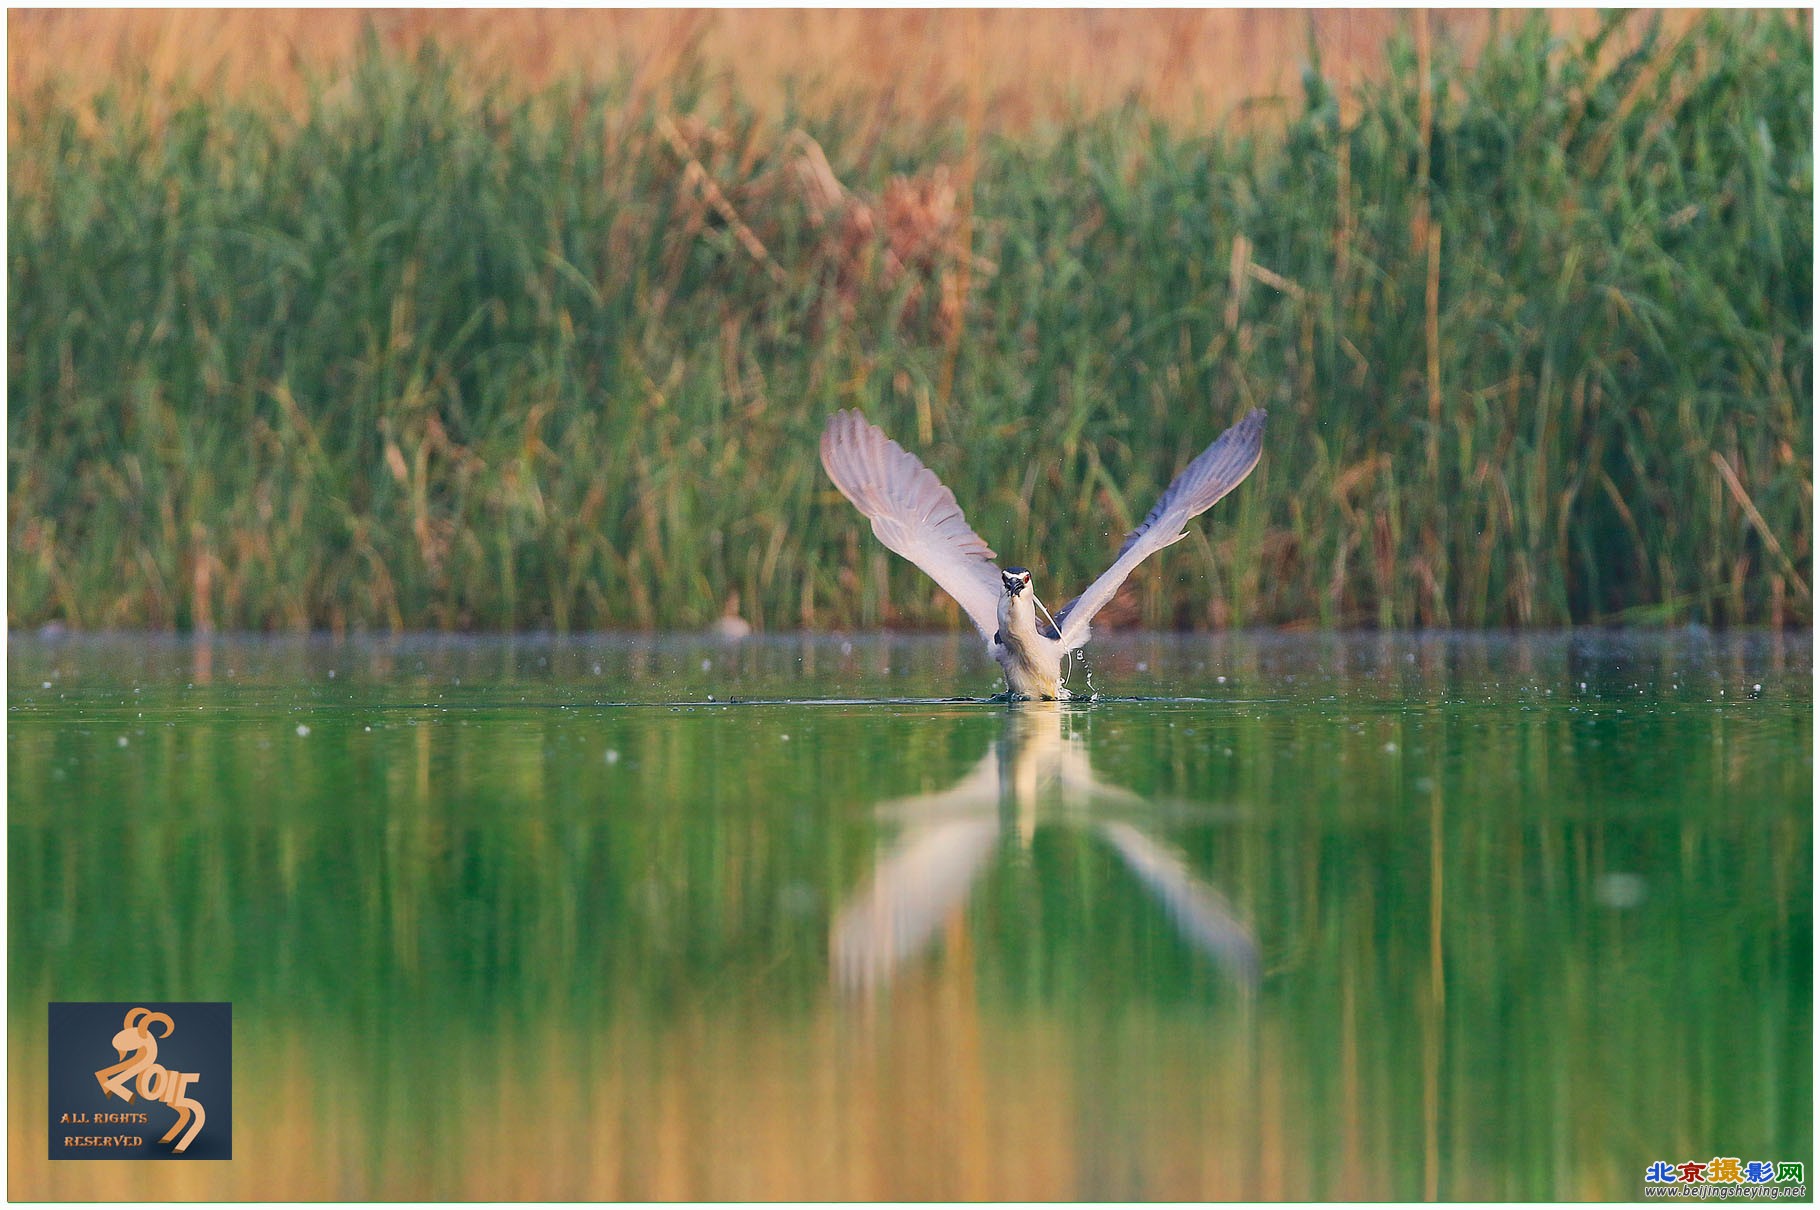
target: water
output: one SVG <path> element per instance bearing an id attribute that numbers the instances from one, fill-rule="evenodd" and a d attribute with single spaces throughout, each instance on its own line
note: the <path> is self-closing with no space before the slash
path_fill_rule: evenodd
<path id="1" fill-rule="evenodd" d="M 1093 645 L 1093 704 L 987 703 L 997 671 L 962 638 L 261 641 L 15 638 L 9 643 L 10 1193 L 14 1198 L 1637 1198 L 1649 1163 L 1729 1156 L 1803 1161 L 1811 1173 L 1812 649 L 1782 636 L 1451 638 L 1299 636 L 1118 638 Z M 229 999 L 235 1015 L 234 1160 L 150 1165 L 46 1161 L 45 1006 L 49 1000 Z"/>

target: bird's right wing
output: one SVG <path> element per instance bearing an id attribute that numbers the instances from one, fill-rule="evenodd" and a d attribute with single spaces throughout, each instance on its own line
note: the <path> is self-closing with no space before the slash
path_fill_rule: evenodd
<path id="1" fill-rule="evenodd" d="M 1247 477 L 1260 459 L 1266 412 L 1256 408 L 1220 436 L 1175 477 L 1144 520 L 1126 538 L 1113 565 L 1055 616 L 1062 644 L 1071 651 L 1088 641 L 1090 620 L 1110 601 L 1121 585 L 1142 560 L 1187 535 L 1183 526 L 1235 488 Z"/>
<path id="2" fill-rule="evenodd" d="M 997 628 L 997 603 L 1004 590 L 991 548 L 970 528 L 951 490 L 914 456 L 855 411 L 839 411 L 829 418 L 820 445 L 822 463 L 834 485 L 872 522 L 873 531 L 883 544 L 921 569 L 959 603 L 988 641 Z"/>

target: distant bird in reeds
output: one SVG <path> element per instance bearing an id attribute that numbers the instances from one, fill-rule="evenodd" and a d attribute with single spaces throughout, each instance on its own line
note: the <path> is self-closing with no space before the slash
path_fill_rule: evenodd
<path id="1" fill-rule="evenodd" d="M 709 634 L 722 639 L 735 641 L 749 637 L 753 632 L 753 625 L 740 615 L 740 594 L 736 591 L 731 594 L 724 606 L 722 615 L 708 626 Z"/>
<path id="2" fill-rule="evenodd" d="M 821 462 L 835 485 L 872 523 L 873 531 L 887 547 L 919 567 L 962 606 L 987 641 L 989 652 L 1003 670 L 1012 696 L 1053 700 L 1070 696 L 1063 684 L 1063 658 L 1089 641 L 1090 623 L 1142 560 L 1186 536 L 1185 525 L 1240 484 L 1260 460 L 1266 413 L 1257 408 L 1224 433 L 1177 475 L 1140 525 L 1127 536 L 1113 564 L 1077 598 L 1039 623 L 1031 572 L 1023 567 L 997 568 L 993 551 L 969 526 L 953 494 L 925 465 L 856 411 L 839 411 L 829 419 L 821 439 Z"/>

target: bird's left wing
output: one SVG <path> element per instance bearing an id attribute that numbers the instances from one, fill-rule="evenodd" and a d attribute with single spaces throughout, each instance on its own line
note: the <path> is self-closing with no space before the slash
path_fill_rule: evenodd
<path id="1" fill-rule="evenodd" d="M 1090 621 L 1109 601 L 1139 563 L 1151 555 L 1187 535 L 1182 527 L 1240 484 L 1260 460 L 1266 412 L 1256 408 L 1198 455 L 1171 483 L 1141 524 L 1127 537 L 1113 565 L 1055 616 L 1064 648 L 1071 650 L 1087 642 Z"/>
<path id="2" fill-rule="evenodd" d="M 925 465 L 856 411 L 840 411 L 830 417 L 821 439 L 821 460 L 833 484 L 872 522 L 873 531 L 883 544 L 921 569 L 961 605 L 988 641 L 997 628 L 997 605 L 1003 586 L 993 551 L 969 526 L 953 494 Z"/>

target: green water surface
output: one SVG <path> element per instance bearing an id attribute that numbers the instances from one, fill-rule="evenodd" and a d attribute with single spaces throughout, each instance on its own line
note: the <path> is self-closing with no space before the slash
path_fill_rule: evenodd
<path id="1" fill-rule="evenodd" d="M 1726 1157 L 1811 1162 L 1812 652 L 1805 639 L 1697 634 L 1664 637 L 1174 636 L 1096 641 L 1090 704 L 993 703 L 997 671 L 962 637 L 231 640 L 12 638 L 8 672 L 10 1194 L 14 1197 L 451 1198 L 1638 1198 L 1650 1163 Z M 231 1000 L 234 1014 L 234 1159 L 141 1165 L 45 1160 L 45 1005 L 52 1000 Z"/>

